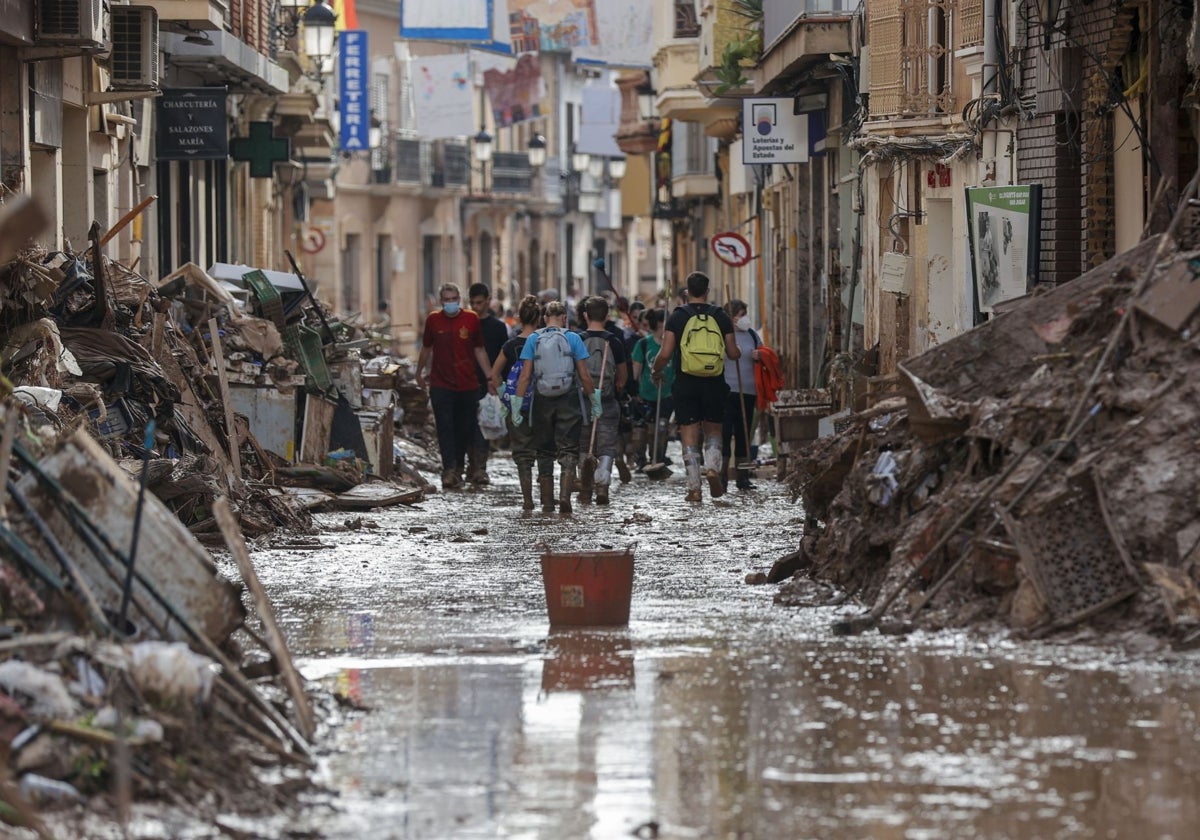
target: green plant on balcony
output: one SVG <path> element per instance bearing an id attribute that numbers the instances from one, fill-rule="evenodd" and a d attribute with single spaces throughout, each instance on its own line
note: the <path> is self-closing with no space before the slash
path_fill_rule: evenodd
<path id="1" fill-rule="evenodd" d="M 749 78 L 745 75 L 744 70 L 755 65 L 760 57 L 762 50 L 761 24 L 763 16 L 763 0 L 730 0 L 730 10 L 747 21 L 748 25 L 741 28 L 742 34 L 728 42 L 722 51 L 720 62 L 715 69 L 715 74 L 718 84 L 714 91 L 719 96 L 731 91 L 749 84 Z"/>

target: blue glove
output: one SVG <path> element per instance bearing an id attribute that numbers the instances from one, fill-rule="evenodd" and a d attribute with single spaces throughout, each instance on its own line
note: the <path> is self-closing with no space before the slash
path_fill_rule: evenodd
<path id="1" fill-rule="evenodd" d="M 524 418 L 522 414 L 522 400 L 515 400 L 510 409 L 510 415 L 514 426 L 518 426 L 522 425 Z"/>
<path id="2" fill-rule="evenodd" d="M 602 393 L 600 389 L 595 389 L 592 393 L 590 399 L 592 418 L 593 423 L 599 420 L 602 415 Z"/>

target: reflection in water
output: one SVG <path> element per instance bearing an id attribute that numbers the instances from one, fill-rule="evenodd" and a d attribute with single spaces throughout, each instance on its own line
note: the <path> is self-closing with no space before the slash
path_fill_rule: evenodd
<path id="1" fill-rule="evenodd" d="M 656 499 L 653 525 L 628 525 L 628 511 L 587 509 L 566 524 L 554 516 L 521 520 L 494 511 L 511 477 L 498 467 L 491 491 L 429 501 L 428 510 L 379 514 L 381 529 L 350 534 L 325 556 L 260 554 L 257 558 L 306 675 L 342 687 L 371 710 L 333 731 L 324 765 L 327 784 L 339 791 L 334 812 L 314 807 L 302 826 L 330 838 L 621 838 L 653 820 L 664 838 L 921 838 L 1192 837 L 1200 820 L 1200 748 L 1194 698 L 1200 683 L 1194 664 L 1180 659 L 1176 668 L 1128 667 L 1045 646 L 986 645 L 943 636 L 831 638 L 828 611 L 788 611 L 772 607 L 768 588 L 742 586 L 748 556 L 783 554 L 793 537 L 777 528 L 778 512 L 746 496 L 688 517 L 669 515 L 673 500 Z M 630 628 L 549 633 L 536 552 L 515 556 L 512 545 L 575 538 L 589 528 L 611 540 L 641 538 Z M 721 541 L 698 544 L 696 517 L 710 517 L 723 528 Z M 488 522 L 486 540 L 455 541 L 465 522 Z M 670 483 L 638 493 L 676 493 Z"/>

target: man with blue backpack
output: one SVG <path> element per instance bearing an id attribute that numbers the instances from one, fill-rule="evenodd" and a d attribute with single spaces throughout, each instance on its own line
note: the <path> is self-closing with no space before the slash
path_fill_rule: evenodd
<path id="1" fill-rule="evenodd" d="M 572 514 L 571 495 L 575 489 L 580 447 L 580 432 L 586 410 L 590 409 L 592 422 L 602 417 L 601 393 L 596 387 L 587 365 L 589 353 L 580 335 L 566 330 L 567 309 L 560 301 L 551 301 L 545 308 L 545 327 L 530 335 L 521 351 L 522 367 L 511 403 L 512 419 L 518 427 L 527 420 L 521 407 L 526 395 L 532 393 L 533 400 L 530 418 L 538 455 L 539 483 L 544 512 L 554 512 L 553 475 L 543 472 L 543 464 L 555 457 L 561 466 L 560 488 L 558 507 L 562 514 Z M 588 394 L 588 407 L 584 405 L 584 393 Z"/>
<path id="2" fill-rule="evenodd" d="M 724 495 L 725 488 L 721 481 L 722 427 L 729 388 L 724 377 L 725 359 L 739 360 L 742 352 L 735 340 L 733 322 L 723 310 L 708 303 L 709 277 L 701 272 L 692 272 L 686 280 L 687 303 L 675 309 L 666 322 L 662 346 L 653 364 L 652 377 L 656 384 L 665 380 L 664 370 L 669 362 L 675 362 L 676 377 L 672 390 L 676 420 L 683 445 L 687 487 L 686 501 L 701 502 L 701 471 L 707 478 L 712 499 Z M 703 437 L 703 461 L 700 453 Z"/>

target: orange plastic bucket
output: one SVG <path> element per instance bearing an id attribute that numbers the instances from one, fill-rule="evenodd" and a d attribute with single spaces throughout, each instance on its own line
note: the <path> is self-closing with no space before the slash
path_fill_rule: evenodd
<path id="1" fill-rule="evenodd" d="M 547 552 L 542 555 L 541 562 L 549 619 L 552 626 L 602 626 L 625 625 L 629 619 L 632 592 L 634 557 L 630 550 L 620 551 L 591 551 L 564 553 Z"/>

